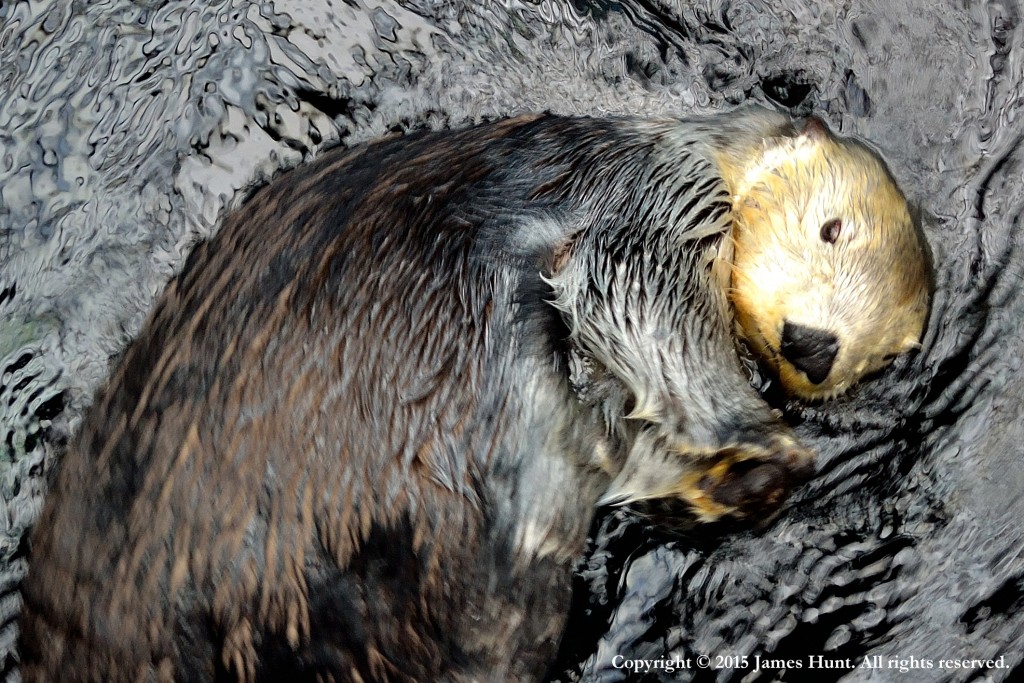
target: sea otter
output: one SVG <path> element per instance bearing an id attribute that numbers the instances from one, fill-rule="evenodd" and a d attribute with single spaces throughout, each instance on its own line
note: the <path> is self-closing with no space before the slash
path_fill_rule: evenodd
<path id="1" fill-rule="evenodd" d="M 32 565 L 24 587 L 22 670 L 24 681 L 486 681 L 535 679 L 543 673 L 558 643 L 567 608 L 571 564 L 582 548 L 596 505 L 668 497 L 680 500 L 700 519 L 764 518 L 812 467 L 813 456 L 750 385 L 736 350 L 743 338 L 795 396 L 830 397 L 918 341 L 929 298 L 923 245 L 886 166 L 859 144 L 833 137 L 819 121 L 799 122 L 761 109 L 701 119 L 665 120 L 523 117 L 457 131 L 421 133 L 329 153 L 262 188 L 186 261 L 95 402 L 61 464 L 32 540 Z"/>

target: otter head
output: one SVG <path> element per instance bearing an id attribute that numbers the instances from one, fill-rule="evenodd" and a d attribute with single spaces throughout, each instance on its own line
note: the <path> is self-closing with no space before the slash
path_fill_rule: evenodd
<path id="1" fill-rule="evenodd" d="M 833 137 L 818 119 L 811 119 L 794 135 L 768 140 L 748 155 L 747 163 L 732 166 L 733 178 L 723 171 L 733 196 L 734 223 L 729 258 L 732 262 L 730 292 L 738 334 L 776 374 L 787 393 L 806 399 L 827 399 L 842 393 L 865 375 L 879 370 L 898 355 L 918 346 L 926 320 L 930 291 L 930 278 L 925 245 L 904 198 L 882 160 L 858 142 Z"/>

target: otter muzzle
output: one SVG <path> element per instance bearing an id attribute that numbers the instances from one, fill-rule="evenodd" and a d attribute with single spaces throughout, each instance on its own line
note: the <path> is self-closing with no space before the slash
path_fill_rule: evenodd
<path id="1" fill-rule="evenodd" d="M 810 382 L 817 385 L 825 381 L 830 373 L 839 350 L 839 340 L 837 336 L 827 331 L 803 326 L 786 321 L 784 324 L 780 350 L 784 358 L 805 374 Z"/>

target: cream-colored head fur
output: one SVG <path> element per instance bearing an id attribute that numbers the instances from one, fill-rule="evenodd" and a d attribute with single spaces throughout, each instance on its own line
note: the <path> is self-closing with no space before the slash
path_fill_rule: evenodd
<path id="1" fill-rule="evenodd" d="M 867 374 L 882 368 L 895 356 L 918 346 L 925 322 L 931 290 L 926 251 L 903 196 L 882 161 L 862 144 L 832 136 L 820 121 L 812 118 L 797 135 L 765 140 L 753 150 L 730 149 L 716 160 L 733 197 L 734 224 L 732 238 L 722 255 L 731 262 L 730 299 L 734 307 L 738 333 L 777 374 L 786 392 L 807 399 L 826 399 L 842 393 Z M 794 351 L 794 330 L 804 333 L 801 353 L 821 352 L 811 372 Z M 836 344 L 824 344 L 831 334 Z"/>

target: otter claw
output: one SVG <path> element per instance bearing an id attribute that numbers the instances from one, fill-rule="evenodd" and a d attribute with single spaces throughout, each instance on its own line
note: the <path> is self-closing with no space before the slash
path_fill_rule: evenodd
<path id="1" fill-rule="evenodd" d="M 683 483 L 681 496 L 693 506 L 697 515 L 707 522 L 727 516 L 739 519 L 771 519 L 794 487 L 810 478 L 815 471 L 813 454 L 794 442 L 785 439 L 785 443 L 774 443 L 771 448 L 746 445 L 724 449 L 708 462 L 707 467 Z"/>
<path id="2" fill-rule="evenodd" d="M 741 510 L 745 510 L 754 506 L 777 505 L 788 488 L 789 478 L 785 470 L 775 463 L 768 462 L 758 463 L 751 461 L 743 461 L 752 466 L 737 472 L 737 468 L 730 469 L 730 475 L 719 482 L 717 488 L 708 491 L 715 500 L 723 505 Z M 709 483 L 705 479 L 705 487 Z"/>

